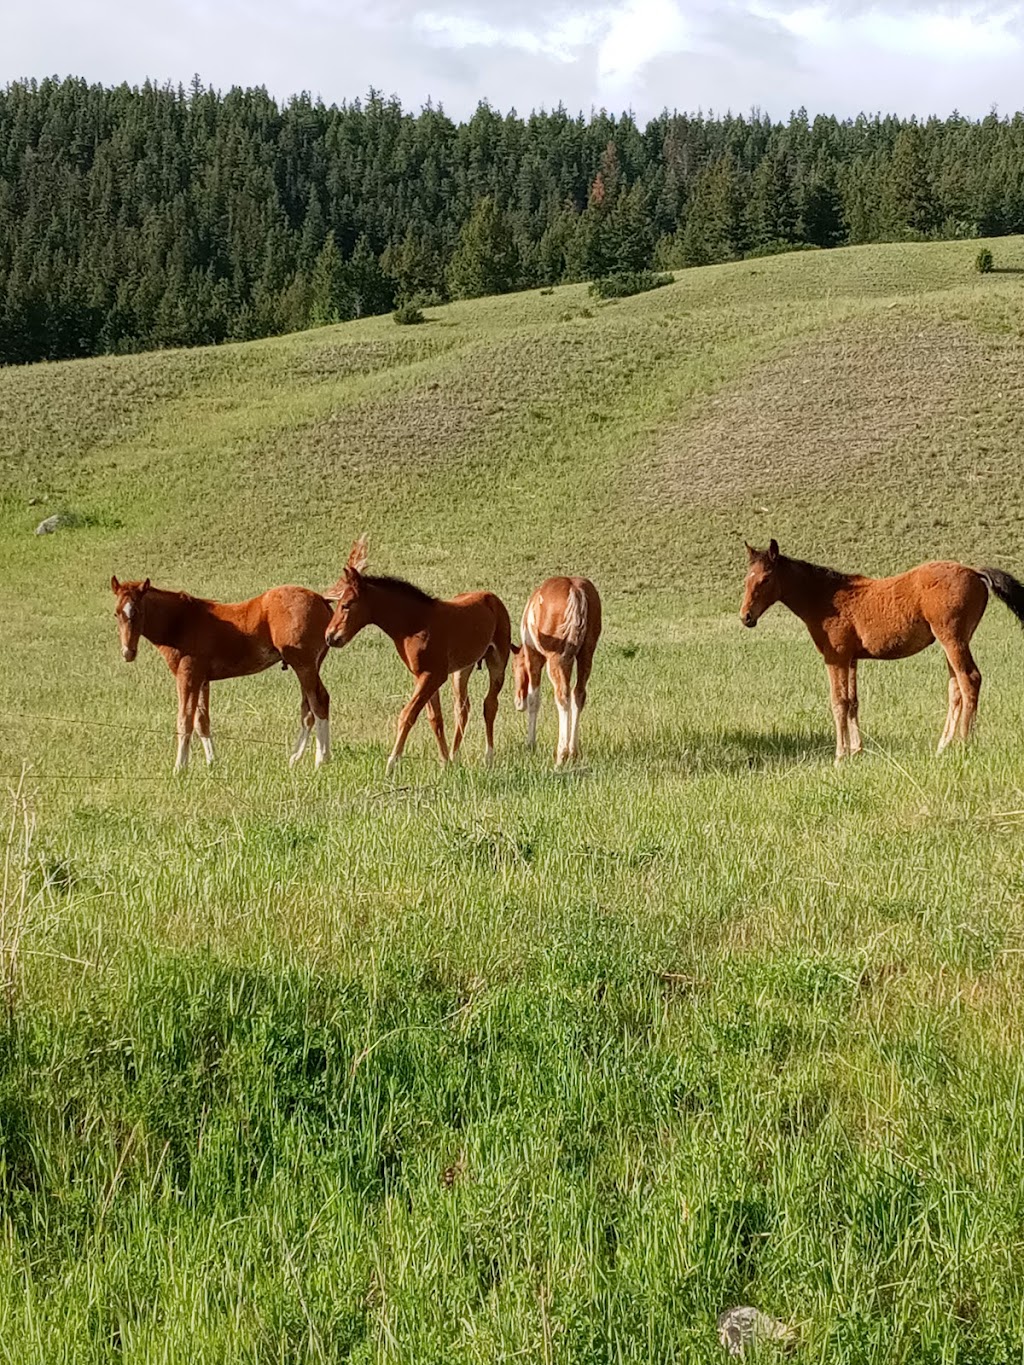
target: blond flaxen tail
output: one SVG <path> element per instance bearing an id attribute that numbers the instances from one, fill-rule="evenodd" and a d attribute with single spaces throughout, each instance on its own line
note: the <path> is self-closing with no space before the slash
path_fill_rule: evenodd
<path id="1" fill-rule="evenodd" d="M 587 629 L 588 615 L 587 601 L 584 591 L 578 586 L 574 585 L 570 588 L 562 623 L 562 637 L 571 647 L 574 653 L 578 652 L 584 641 Z"/>

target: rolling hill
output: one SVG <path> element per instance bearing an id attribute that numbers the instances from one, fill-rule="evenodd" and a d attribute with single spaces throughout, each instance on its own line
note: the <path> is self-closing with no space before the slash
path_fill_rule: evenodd
<path id="1" fill-rule="evenodd" d="M 624 1361 L 720 1359 L 716 1312 L 746 1301 L 799 1326 L 802 1359 L 995 1362 L 1020 1356 L 1024 1206 L 1021 820 L 1024 638 L 995 605 L 976 637 L 984 682 L 976 747 L 935 759 L 947 678 L 938 653 L 863 670 L 864 757 L 835 773 L 823 667 L 799 624 L 777 607 L 752 634 L 737 623 L 746 540 L 873 574 L 944 556 L 1024 572 L 1022 240 L 999 239 L 993 275 L 974 274 L 975 242 L 808 252 L 686 272 L 654 293 L 600 305 L 580 286 L 439 307 L 417 328 L 378 318 L 247 345 L 0 371 L 0 587 L 8 660 L 0 678 L 0 763 L 11 794 L 0 935 L 7 1007 L 0 1030 L 0 1353 L 21 1361 Z M 369 632 L 326 663 L 336 755 L 329 769 L 286 768 L 298 691 L 279 671 L 213 688 L 217 766 L 173 778 L 174 689 L 154 651 L 120 662 L 108 583 L 112 572 L 230 600 L 282 581 L 327 586 L 359 532 L 369 532 L 372 565 L 443 595 L 487 586 L 518 616 L 528 590 L 551 571 L 589 573 L 603 593 L 606 624 L 583 721 L 584 766 L 554 774 L 551 693 L 542 710 L 542 753 L 530 759 L 506 690 L 494 770 L 484 771 L 478 694 L 463 764 L 441 773 L 427 726 L 417 726 L 397 782 L 384 781 L 383 763 L 409 680 L 387 639 Z M 60 510 L 69 524 L 36 538 L 36 522 Z"/>

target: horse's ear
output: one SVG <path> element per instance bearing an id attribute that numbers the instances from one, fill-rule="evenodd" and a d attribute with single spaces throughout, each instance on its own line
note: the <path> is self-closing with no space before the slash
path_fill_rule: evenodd
<path id="1" fill-rule="evenodd" d="M 119 581 L 115 575 L 112 575 L 110 582 L 112 591 L 117 595 L 120 591 L 120 585 Z"/>
<path id="2" fill-rule="evenodd" d="M 753 563 L 757 557 L 758 553 L 748 542 L 744 541 L 745 550 L 746 550 L 749 562 Z"/>
<path id="3" fill-rule="evenodd" d="M 364 533 L 353 544 L 346 567 L 353 570 L 358 574 L 364 572 L 368 561 L 368 546 L 367 537 Z"/>
<path id="4" fill-rule="evenodd" d="M 141 587 L 140 591 L 140 595 L 142 595 L 149 591 L 151 584 L 151 580 L 147 577 L 144 581 Z"/>
<path id="5" fill-rule="evenodd" d="M 333 604 L 339 601 L 344 592 L 349 571 L 346 567 L 343 571 L 342 575 L 332 587 L 323 593 L 324 598 Z"/>
<path id="6" fill-rule="evenodd" d="M 773 538 L 770 542 L 767 553 L 767 557 L 770 562 L 773 562 L 777 560 L 779 556 L 779 548 L 777 540 Z"/>

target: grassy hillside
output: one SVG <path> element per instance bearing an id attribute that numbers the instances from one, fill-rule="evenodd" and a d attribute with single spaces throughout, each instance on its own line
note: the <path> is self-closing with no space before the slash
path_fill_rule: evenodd
<path id="1" fill-rule="evenodd" d="M 688 272 L 666 290 L 604 306 L 576 287 L 439 308 L 417 329 L 377 319 L 242 347 L 99 360 L 0 372 L 0 591 L 8 658 L 0 677 L 0 768 L 12 795 L 0 924 L 6 1001 L 0 1032 L 0 1359 L 27 1361 L 581 1362 L 722 1359 L 714 1315 L 744 1301 L 801 1326 L 801 1360 L 999 1362 L 1024 1354 L 1023 889 L 1024 637 L 996 604 L 976 637 L 984 684 L 976 747 L 935 759 L 947 678 L 939 653 L 861 670 L 866 755 L 836 773 L 824 670 L 801 626 L 777 607 L 753 633 L 738 625 L 744 539 L 877 574 L 942 556 L 1024 572 L 1022 241 L 997 241 L 995 275 L 972 273 L 976 242 L 812 253 Z M 382 771 L 409 680 L 387 639 L 369 631 L 324 666 L 333 701 L 334 765 L 286 767 L 299 699 L 293 677 L 277 671 L 213 688 L 217 767 L 173 778 L 174 695 L 167 669 L 147 645 L 132 668 L 119 659 L 110 572 L 231 600 L 288 580 L 326 587 L 363 529 L 374 566 L 445 594 L 482 586 L 500 592 L 517 622 L 527 591 L 551 571 L 588 572 L 603 592 L 606 622 L 582 727 L 586 764 L 553 773 L 554 707 L 545 693 L 541 753 L 529 759 L 506 691 L 494 770 L 483 770 L 479 683 L 464 763 L 440 772 L 428 726 L 417 726 L 396 782 Z M 37 539 L 34 524 L 63 507 L 78 524 Z"/>

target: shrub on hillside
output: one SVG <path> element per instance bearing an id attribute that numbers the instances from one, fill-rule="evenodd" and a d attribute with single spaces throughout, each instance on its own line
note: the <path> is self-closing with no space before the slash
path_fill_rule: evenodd
<path id="1" fill-rule="evenodd" d="M 990 273 L 994 268 L 994 259 L 991 250 L 987 248 L 980 249 L 975 258 L 975 268 L 978 273 Z"/>
<path id="2" fill-rule="evenodd" d="M 612 299 L 625 297 L 649 291 L 673 283 L 673 277 L 669 274 L 662 274 L 649 270 L 641 270 L 615 273 L 593 280 L 590 285 L 590 294 L 603 299 Z"/>
<path id="3" fill-rule="evenodd" d="M 409 301 L 399 306 L 392 314 L 394 322 L 399 325 L 412 325 L 424 323 L 426 320 L 422 309 L 413 302 Z"/>

